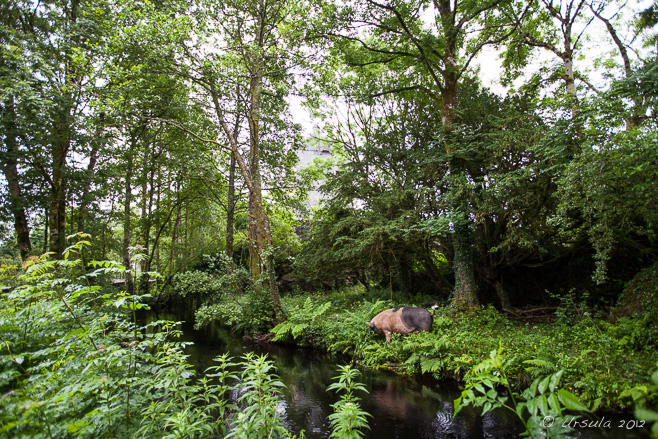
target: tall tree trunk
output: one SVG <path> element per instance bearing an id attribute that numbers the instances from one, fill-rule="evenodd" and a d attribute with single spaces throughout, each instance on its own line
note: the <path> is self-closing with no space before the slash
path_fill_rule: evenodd
<path id="1" fill-rule="evenodd" d="M 455 278 L 455 283 L 453 297 L 456 304 L 469 307 L 473 307 L 478 304 L 477 289 L 477 285 L 475 280 L 472 250 L 472 240 L 470 226 L 468 223 L 468 218 L 459 218 L 455 223 L 452 235 L 453 251 L 454 249 L 453 267 Z M 464 215 L 461 213 L 457 213 L 458 218 Z"/>
<path id="2" fill-rule="evenodd" d="M 50 251 L 54 253 L 56 258 L 61 258 L 66 245 L 66 208 L 67 184 L 66 171 L 67 157 L 71 147 L 73 108 L 74 110 L 74 96 L 72 91 L 80 80 L 70 57 L 76 42 L 72 41 L 70 46 L 65 49 L 64 68 L 64 81 L 61 85 L 60 95 L 54 105 L 56 113 L 54 118 L 52 150 L 52 165 L 50 211 Z M 79 0 L 73 0 L 64 9 L 65 18 L 69 26 L 77 23 Z"/>
<path id="3" fill-rule="evenodd" d="M 171 240 L 170 257 L 169 256 L 170 274 L 175 273 L 176 269 L 176 265 L 175 261 L 176 257 L 175 247 L 178 240 L 178 230 L 180 226 L 181 220 L 182 207 L 182 203 L 179 202 L 177 205 L 176 216 L 172 230 Z"/>
<path id="4" fill-rule="evenodd" d="M 151 246 L 151 233 L 152 223 L 153 207 L 155 192 L 155 166 L 150 166 L 149 181 L 148 202 L 146 212 L 145 221 L 143 225 L 143 240 L 145 249 L 148 253 Z M 145 263 L 143 269 L 145 271 L 151 271 L 152 256 L 145 259 Z"/>
<path id="5" fill-rule="evenodd" d="M 152 185 L 149 191 L 149 182 L 153 179 L 148 177 L 153 174 L 153 169 L 149 169 L 149 160 L 151 156 L 151 149 L 149 144 L 145 142 L 143 153 L 141 171 L 142 169 L 141 182 L 141 206 L 140 227 L 141 225 L 140 243 L 144 248 L 147 255 L 149 254 L 148 241 L 150 233 L 150 212 L 152 201 Z M 148 258 L 141 261 L 141 268 L 142 272 L 147 271 Z"/>
<path id="6" fill-rule="evenodd" d="M 261 225 L 258 223 L 256 210 L 259 208 L 256 205 L 258 199 L 261 199 L 262 195 L 260 192 L 260 179 L 258 165 L 253 162 L 253 154 L 250 168 L 250 172 L 252 177 L 252 182 L 259 193 L 253 192 L 249 192 L 248 207 L 248 215 L 249 221 L 248 232 L 249 254 L 249 268 L 252 276 L 255 280 L 261 273 L 261 252 L 263 248 L 260 233 Z"/>
<path id="7" fill-rule="evenodd" d="M 99 153 L 104 141 L 103 137 L 105 118 L 105 113 L 101 112 L 99 116 L 98 125 L 92 140 L 92 146 L 89 158 L 89 163 L 86 170 L 82 197 L 81 198 L 81 203 L 79 209 L 77 232 L 84 232 L 87 209 L 91 201 L 90 191 L 94 172 L 97 162 Z"/>
<path id="8" fill-rule="evenodd" d="M 101 146 L 95 142 L 90 153 L 89 163 L 87 167 L 86 172 L 81 202 L 78 213 L 78 217 L 77 232 L 83 232 L 85 227 L 85 223 L 88 207 L 91 201 L 90 190 L 91 192 L 91 186 L 94 170 L 97 163 L 98 155 Z"/>
<path id="9" fill-rule="evenodd" d="M 49 226 L 50 232 L 49 245 L 50 243 L 49 251 L 54 253 L 56 258 L 61 258 L 65 247 L 65 235 L 66 217 L 65 213 L 66 201 L 66 160 L 70 144 L 70 134 L 68 125 L 68 121 L 61 120 L 57 130 L 57 137 L 52 146 L 52 153 L 53 161 L 52 166 L 51 189 L 49 213 L 50 211 Z M 61 119 L 67 119 L 69 115 L 61 115 Z"/>
<path id="10" fill-rule="evenodd" d="M 49 246 L 48 238 L 49 240 L 49 208 L 47 205 L 44 209 L 44 240 L 42 252 L 45 254 L 48 250 Z"/>
<path id="11" fill-rule="evenodd" d="M 454 253 L 453 264 L 455 283 L 453 294 L 453 299 L 457 304 L 473 307 L 478 304 L 477 285 L 475 281 L 475 270 L 472 253 L 472 237 L 469 214 L 468 191 L 466 187 L 460 187 L 466 184 L 466 167 L 461 159 L 455 157 L 452 144 L 459 85 L 459 68 L 456 49 L 457 43 L 454 35 L 446 35 L 446 46 L 443 58 L 445 68 L 442 73 L 443 82 L 441 111 L 445 148 L 449 158 L 448 162 L 450 177 L 452 204 L 451 209 L 455 219 L 453 224 L 452 239 Z M 453 16 L 449 1 L 442 1 L 440 11 L 443 20 L 449 22 Z"/>
<path id="12" fill-rule="evenodd" d="M 575 83 L 575 76 L 573 68 L 573 49 L 567 49 L 563 54 L 562 59 L 565 71 L 565 77 L 564 77 L 566 88 L 568 95 L 571 100 L 571 108 L 572 118 L 575 118 L 578 113 L 578 104 L 577 89 Z M 565 42 L 565 47 L 571 43 L 568 38 Z"/>
<path id="13" fill-rule="evenodd" d="M 127 292 L 133 292 L 133 276 L 130 258 L 131 228 L 131 214 L 132 192 L 133 156 L 135 138 L 134 140 L 134 136 L 131 140 L 130 148 L 127 154 L 126 173 L 125 178 L 124 195 L 123 248 L 123 264 L 128 271 L 127 280 Z"/>
<path id="14" fill-rule="evenodd" d="M 140 262 L 141 272 L 139 283 L 139 288 L 140 294 L 148 293 L 150 276 L 147 274 L 150 270 L 151 260 L 152 256 L 149 249 L 150 241 L 151 217 L 154 190 L 153 183 L 154 167 L 149 164 L 151 158 L 155 155 L 151 148 L 150 144 L 146 142 L 143 154 L 142 171 L 142 182 L 141 193 L 142 197 L 141 204 L 142 208 L 141 213 L 141 242 L 145 256 Z"/>
<path id="15" fill-rule="evenodd" d="M 7 181 L 9 193 L 9 208 L 14 217 L 14 226 L 18 245 L 22 260 L 25 261 L 31 252 L 32 247 L 30 239 L 29 226 L 27 216 L 25 210 L 25 201 L 22 194 L 20 183 L 20 177 L 18 171 L 18 135 L 15 120 L 14 98 L 10 96 L 5 103 L 5 107 L 2 113 L 2 121 L 4 130 L 5 144 L 6 151 L 0 150 L 0 163 L 2 166 L 3 173 Z"/>
<path id="16" fill-rule="evenodd" d="M 211 85 L 211 96 L 213 100 L 213 105 L 221 127 L 228 141 L 229 147 L 234 156 L 250 195 L 250 206 L 253 206 L 253 218 L 258 226 L 264 242 L 261 248 L 261 252 L 269 253 L 272 247 L 272 238 L 269 220 L 263 204 L 259 179 L 258 186 L 254 184 L 250 171 L 250 167 L 245 162 L 240 155 L 237 141 L 228 125 L 224 116 L 223 107 L 219 99 L 219 95 L 214 86 Z M 268 275 L 268 281 L 270 293 L 273 304 L 273 311 L 277 320 L 282 320 L 285 318 L 280 301 L 278 288 L 269 256 L 264 261 L 266 265 L 264 267 Z M 251 114 L 257 107 L 259 117 L 260 105 L 260 94 L 257 95 L 252 93 L 252 102 L 257 105 L 249 110 Z M 254 125 L 254 121 L 252 117 L 249 123 L 250 129 L 254 128 L 258 129 L 258 125 Z M 250 212 L 250 221 L 251 217 L 252 212 Z M 262 81 L 259 86 L 262 87 Z M 259 90 L 256 86 L 255 90 Z"/>
<path id="17" fill-rule="evenodd" d="M 231 261 L 232 261 L 234 250 L 234 222 L 236 202 L 236 190 L 235 186 L 236 166 L 235 152 L 230 152 L 229 177 L 228 182 L 227 205 L 226 243 L 226 254 Z M 239 103 L 241 100 L 238 96 L 237 100 L 238 104 L 238 108 L 236 112 L 234 129 L 233 130 L 233 138 L 237 139 L 239 135 L 241 123 L 241 119 L 240 115 L 241 111 L 241 107 Z M 240 95 L 239 94 L 239 88 L 236 84 L 236 95 Z"/>
<path id="18" fill-rule="evenodd" d="M 249 163 L 250 168 L 249 170 L 253 189 L 249 194 L 248 206 L 249 220 L 248 236 L 249 248 L 249 264 L 250 270 L 254 279 L 258 277 L 261 273 L 261 253 L 264 248 L 262 232 L 262 227 L 258 222 L 256 211 L 257 207 L 255 204 L 257 199 L 262 198 L 261 186 L 260 165 L 259 161 L 260 157 L 260 117 L 262 86 L 262 73 L 260 63 L 252 68 L 253 69 L 250 84 L 249 130 L 250 140 Z"/>
<path id="19" fill-rule="evenodd" d="M 269 286 L 275 317 L 280 318 L 283 314 L 274 271 L 272 250 L 273 246 L 269 220 L 263 204 L 259 158 L 260 154 L 260 131 L 263 78 L 263 68 L 262 61 L 258 59 L 252 67 L 252 74 L 250 84 L 250 102 L 249 117 L 250 139 L 250 170 L 251 184 L 249 198 L 249 208 L 250 226 L 249 230 L 250 256 L 250 268 L 253 276 L 257 277 L 264 271 Z"/>
<path id="20" fill-rule="evenodd" d="M 231 153 L 229 169 L 228 191 L 227 198 L 227 210 L 226 233 L 226 254 L 231 261 L 233 257 L 234 235 L 234 222 L 236 201 L 235 192 L 235 170 L 236 164 L 234 155 Z"/>
<path id="21" fill-rule="evenodd" d="M 152 253 L 155 252 L 156 271 L 160 273 L 160 253 L 159 238 L 159 234 L 158 234 L 153 244 L 153 248 Z M 162 177 L 161 170 L 158 166 L 158 175 L 157 179 L 158 183 L 157 187 L 156 212 L 159 212 L 160 208 L 162 186 L 161 181 Z M 156 228 L 160 225 L 156 222 Z M 159 214 L 157 218 L 156 216 L 156 221 L 159 216 Z"/>

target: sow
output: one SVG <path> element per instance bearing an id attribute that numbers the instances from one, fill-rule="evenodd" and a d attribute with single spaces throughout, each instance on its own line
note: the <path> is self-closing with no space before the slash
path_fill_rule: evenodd
<path id="1" fill-rule="evenodd" d="M 367 323 L 376 334 L 384 334 L 388 343 L 390 343 L 391 333 L 397 333 L 403 334 L 416 333 L 423 331 L 431 331 L 433 320 L 433 314 L 423 308 L 415 308 L 405 307 L 400 308 L 385 310 L 374 317 L 371 321 Z M 431 309 L 436 310 L 436 305 Z"/>

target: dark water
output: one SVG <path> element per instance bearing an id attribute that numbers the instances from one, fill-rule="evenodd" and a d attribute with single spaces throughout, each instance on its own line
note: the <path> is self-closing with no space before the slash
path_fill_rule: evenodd
<path id="1" fill-rule="evenodd" d="M 369 419 L 370 430 L 365 431 L 365 438 L 388 439 L 442 439 L 517 438 L 524 429 L 515 415 L 505 409 L 481 416 L 477 410 L 466 408 L 453 420 L 453 402 L 460 394 L 456 384 L 440 382 L 430 379 L 402 377 L 386 371 L 376 371 L 360 368 L 361 374 L 360 380 L 370 393 L 360 395 L 362 408 L 373 416 Z M 213 358 L 226 352 L 237 359 L 246 352 L 266 354 L 275 365 L 280 378 L 286 386 L 284 397 L 279 406 L 279 411 L 289 429 L 296 434 L 303 429 L 307 438 L 327 438 L 330 433 L 328 415 L 332 413 L 331 405 L 339 399 L 337 394 L 326 390 L 337 374 L 337 364 L 346 364 L 349 360 L 339 362 L 321 352 L 291 346 L 273 345 L 258 345 L 246 342 L 230 333 L 228 329 L 217 324 L 196 332 L 191 323 L 187 322 L 182 325 L 183 340 L 195 343 L 185 349 L 198 373 L 213 365 Z M 631 415 L 604 418 L 600 425 L 610 420 L 610 425 L 598 428 L 577 428 L 577 437 L 590 438 L 649 438 L 648 430 L 619 428 L 622 423 L 626 424 L 633 419 Z M 173 315 L 161 315 L 156 317 L 176 320 Z"/>

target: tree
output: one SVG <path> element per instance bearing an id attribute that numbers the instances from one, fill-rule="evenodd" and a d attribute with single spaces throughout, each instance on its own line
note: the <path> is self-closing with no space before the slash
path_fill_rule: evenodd
<path id="1" fill-rule="evenodd" d="M 655 65 L 640 69 L 628 79 L 624 78 L 612 84 L 611 93 L 603 94 L 585 102 L 582 118 L 587 129 L 581 151 L 566 167 L 558 181 L 559 191 L 561 229 L 585 236 L 591 245 L 595 267 L 591 277 L 599 286 L 609 281 L 623 282 L 655 258 L 657 220 L 652 201 L 656 195 L 658 176 L 655 169 L 656 155 L 656 118 L 645 117 L 643 124 L 626 131 L 609 129 L 623 124 L 624 111 L 620 111 L 620 97 L 641 97 L 653 114 L 658 91 Z M 623 264 L 620 260 L 634 260 L 631 270 L 627 262 Z"/>
<path id="2" fill-rule="evenodd" d="M 48 206 L 49 249 L 59 257 L 65 247 L 67 205 L 70 170 L 69 158 L 73 151 L 82 154 L 85 146 L 94 133 L 94 126 L 82 123 L 94 120 L 94 108 L 89 108 L 98 73 L 96 59 L 105 29 L 100 18 L 108 5 L 99 1 L 92 5 L 75 0 L 66 1 L 26 2 L 20 1 L 3 4 L 3 33 L 6 44 L 3 48 L 3 76 L 10 86 L 4 89 L 4 126 L 13 133 L 3 137 L 9 141 L 7 149 L 12 151 L 5 156 L 10 161 L 16 159 L 18 151 L 31 168 L 39 171 L 40 177 L 46 181 L 50 191 Z M 27 226 L 18 207 L 14 211 L 17 216 L 22 251 L 25 255 L 29 247 Z M 14 165 L 8 162 L 5 169 L 13 191 L 12 199 L 19 205 L 20 196 L 16 183 L 17 173 L 13 171 Z"/>
<path id="3" fill-rule="evenodd" d="M 26 13 L 25 5 L 3 4 L 0 8 L 1 19 L 0 24 L 0 40 L 2 44 L 0 51 L 0 78 L 1 82 L 0 115 L 0 136 L 2 140 L 2 147 L 0 151 L 0 166 L 7 183 L 9 209 L 14 218 L 14 228 L 21 257 L 25 261 L 32 249 L 28 219 L 23 177 L 19 171 L 19 164 L 24 161 L 25 152 L 21 144 L 27 141 L 24 131 L 41 102 L 36 91 L 36 84 L 29 67 L 28 56 L 28 47 L 24 44 L 26 35 L 34 26 L 33 17 Z"/>
<path id="4" fill-rule="evenodd" d="M 326 177 L 323 189 L 327 195 L 326 205 L 315 220 L 311 241 L 306 242 L 295 263 L 298 273 L 308 277 L 326 279 L 355 275 L 363 284 L 418 292 L 422 287 L 421 279 L 430 280 L 439 296 L 449 290 L 441 258 L 452 259 L 454 251 L 450 237 L 450 177 L 446 170 L 449 165 L 445 149 L 437 148 L 436 132 L 441 130 L 441 114 L 433 111 L 433 102 L 422 93 L 409 92 L 379 96 L 368 105 L 349 104 L 343 118 L 332 119 L 326 131 L 327 140 L 341 160 L 337 169 Z M 472 216 L 475 274 L 483 297 L 497 297 L 503 308 L 530 300 L 536 291 L 524 284 L 519 274 L 531 267 L 547 267 L 570 253 L 568 247 L 554 238 L 558 230 L 549 221 L 557 212 L 554 157 L 539 147 L 547 128 L 538 115 L 534 95 L 513 95 L 503 99 L 488 91 L 472 78 L 462 80 L 456 111 L 460 118 L 455 124 L 454 135 L 472 181 L 467 194 Z M 357 88 L 367 86 L 367 80 Z"/>
<path id="5" fill-rule="evenodd" d="M 360 74 L 379 78 L 374 84 L 384 83 L 380 89 L 367 88 L 364 99 L 391 93 L 400 93 L 411 90 L 422 92 L 432 99 L 441 115 L 442 127 L 437 139 L 447 155 L 447 172 L 450 191 L 450 216 L 455 284 L 453 297 L 456 302 L 472 306 L 478 301 L 474 271 L 472 213 L 468 198 L 470 176 L 466 162 L 454 133 L 458 116 L 456 110 L 460 83 L 473 60 L 486 45 L 503 43 L 512 34 L 515 24 L 504 20 L 507 15 L 525 16 L 526 9 L 514 3 L 497 0 L 485 2 L 455 1 L 442 0 L 431 3 L 420 1 L 411 2 L 393 1 L 384 3 L 369 0 L 363 4 L 351 3 L 339 8 L 332 21 L 338 23 L 335 44 L 345 62 Z M 427 24 L 423 18 L 431 14 L 432 18 Z"/>
<path id="6" fill-rule="evenodd" d="M 149 54 L 149 61 L 159 73 L 172 74 L 189 82 L 194 89 L 198 104 L 206 109 L 208 117 L 213 116 L 215 126 L 203 128 L 196 122 L 184 123 L 174 120 L 165 121 L 182 130 L 197 141 L 228 153 L 235 163 L 249 194 L 249 229 L 250 269 L 254 278 L 262 277 L 269 289 L 276 319 L 283 318 L 274 272 L 272 257 L 273 247 L 271 225 L 263 198 L 263 157 L 268 163 L 267 175 L 275 182 L 289 174 L 294 158 L 294 149 L 297 145 L 297 131 L 284 117 L 287 105 L 284 99 L 289 91 L 291 78 L 288 71 L 294 57 L 296 48 L 286 34 L 294 31 L 297 14 L 302 10 L 298 4 L 282 2 L 276 4 L 260 1 L 200 1 L 192 16 L 186 16 L 185 5 L 179 10 L 160 11 L 145 5 L 141 13 L 145 19 L 142 28 L 127 31 L 147 34 L 136 36 L 157 39 L 160 50 Z M 227 210 L 231 215 L 235 201 L 231 200 Z M 240 126 L 244 120 L 246 127 Z"/>
<path id="7" fill-rule="evenodd" d="M 589 7 L 593 15 L 599 20 L 605 24 L 606 28 L 618 51 L 623 63 L 623 70 L 626 78 L 630 78 L 633 73 L 630 56 L 627 49 L 627 45 L 622 41 L 617 31 L 610 18 L 605 18 L 602 11 L 603 5 L 596 7 L 590 4 Z M 636 95 L 631 98 L 634 104 L 629 118 L 628 116 L 625 121 L 627 130 L 630 130 L 637 126 L 641 123 L 644 106 L 640 96 Z"/>
<path id="8" fill-rule="evenodd" d="M 524 17 L 517 17 L 512 14 L 507 15 L 516 25 L 517 30 L 507 44 L 508 48 L 504 54 L 506 66 L 523 65 L 527 63 L 529 53 L 521 46 L 525 45 L 546 50 L 558 57 L 562 64 L 561 76 L 564 81 L 567 93 L 571 102 L 572 116 L 577 110 L 577 91 L 575 82 L 574 63 L 575 55 L 580 46 L 586 30 L 594 17 L 584 17 L 584 12 L 589 4 L 584 0 L 571 0 L 557 4 L 551 0 L 537 0 L 530 3 L 530 9 L 533 13 Z"/>
<path id="9" fill-rule="evenodd" d="M 0 117 L 2 121 L 2 130 L 3 144 L 4 148 L 0 150 L 0 164 L 2 164 L 2 170 L 8 184 L 8 189 L 9 195 L 8 200 L 9 208 L 14 217 L 14 227 L 22 260 L 25 261 L 29 255 L 32 249 L 29 227 L 26 211 L 25 200 L 21 186 L 20 175 L 18 170 L 19 156 L 19 136 L 16 125 L 16 115 L 14 98 L 10 96 L 3 103 L 0 113 Z"/>
<path id="10" fill-rule="evenodd" d="M 411 279 L 422 270 L 422 276 L 430 279 L 436 289 L 442 293 L 449 291 L 447 282 L 435 263 L 435 253 L 446 252 L 447 227 L 433 229 L 422 224 L 424 220 L 439 222 L 442 212 L 441 203 L 435 203 L 437 192 L 445 193 L 446 187 L 442 179 L 442 172 L 434 165 L 445 161 L 445 153 L 434 145 L 435 133 L 441 126 L 440 115 L 431 111 L 433 105 L 422 95 L 391 95 L 377 98 L 369 105 L 349 103 L 343 119 L 334 118 L 326 129 L 326 140 L 340 160 L 336 169 L 325 176 L 322 190 L 326 195 L 325 208 L 315 217 L 312 236 L 295 262 L 298 273 L 304 276 L 326 280 L 342 276 L 354 276 L 368 288 L 371 282 L 384 288 L 401 289 L 406 292 L 419 291 Z"/>

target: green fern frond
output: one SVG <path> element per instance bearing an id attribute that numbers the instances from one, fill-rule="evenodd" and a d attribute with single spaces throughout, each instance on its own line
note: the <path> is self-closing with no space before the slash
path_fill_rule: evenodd
<path id="1" fill-rule="evenodd" d="M 442 359 L 438 358 L 422 358 L 420 364 L 422 373 L 431 373 L 440 372 L 444 366 Z"/>
<path id="2" fill-rule="evenodd" d="M 530 365 L 530 367 L 526 367 L 526 371 L 530 373 L 534 377 L 541 376 L 553 373 L 558 370 L 556 365 L 552 362 L 547 359 L 539 358 L 527 360 L 522 363 Z"/>

